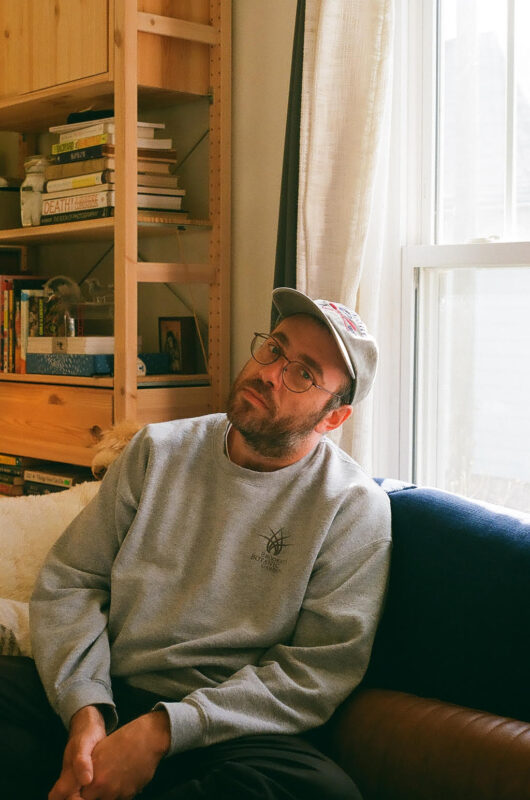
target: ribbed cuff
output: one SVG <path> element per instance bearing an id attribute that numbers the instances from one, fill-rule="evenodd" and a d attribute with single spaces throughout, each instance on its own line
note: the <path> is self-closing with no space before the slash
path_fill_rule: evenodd
<path id="1" fill-rule="evenodd" d="M 166 756 L 174 755 L 181 752 L 199 747 L 204 745 L 204 727 L 200 712 L 194 705 L 185 701 L 179 702 L 160 702 L 155 705 L 153 710 L 158 710 L 165 709 L 168 715 L 170 723 L 171 740 L 170 749 Z"/>
<path id="2" fill-rule="evenodd" d="M 117 726 L 118 718 L 112 695 L 104 683 L 94 681 L 90 681 L 70 686 L 59 696 L 57 702 L 59 714 L 67 730 L 69 729 L 71 718 L 80 708 L 91 705 L 98 706 L 104 718 L 107 734 L 113 731 Z"/>

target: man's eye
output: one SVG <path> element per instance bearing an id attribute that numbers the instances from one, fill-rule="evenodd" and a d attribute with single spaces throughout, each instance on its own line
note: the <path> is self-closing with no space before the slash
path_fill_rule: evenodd
<path id="1" fill-rule="evenodd" d="M 273 341 L 269 341 L 268 343 L 268 347 L 269 351 L 272 355 L 279 356 L 282 354 L 281 348 Z"/>
<path id="2" fill-rule="evenodd" d="M 298 370 L 300 377 L 305 381 L 312 381 L 313 379 L 311 373 L 301 365 L 299 365 Z"/>

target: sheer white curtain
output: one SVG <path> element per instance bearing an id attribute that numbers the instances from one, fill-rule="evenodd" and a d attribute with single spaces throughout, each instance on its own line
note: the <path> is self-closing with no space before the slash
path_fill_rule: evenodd
<path id="1" fill-rule="evenodd" d="M 378 303 L 381 258 L 370 264 L 364 256 L 367 241 L 378 157 L 387 103 L 392 50 L 393 0 L 307 0 L 304 43 L 304 60 L 302 94 L 297 259 L 297 287 L 311 296 L 337 300 L 357 309 L 370 329 L 377 335 Z M 357 408 L 352 422 L 341 431 L 340 444 L 366 467 L 370 469 L 372 400 L 368 399 Z M 379 169 L 380 180 L 384 181 L 385 167 Z M 377 221 L 375 215 L 372 220 L 372 231 Z"/>

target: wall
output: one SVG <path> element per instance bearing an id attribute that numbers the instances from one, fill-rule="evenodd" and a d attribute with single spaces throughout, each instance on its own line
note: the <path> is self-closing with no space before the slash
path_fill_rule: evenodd
<path id="1" fill-rule="evenodd" d="M 254 331 L 268 330 L 270 314 L 270 299 L 273 282 L 284 139 L 296 5 L 296 0 L 233 0 L 233 115 L 232 148 L 233 269 L 232 274 L 232 371 L 234 376 L 249 357 L 250 339 Z"/>

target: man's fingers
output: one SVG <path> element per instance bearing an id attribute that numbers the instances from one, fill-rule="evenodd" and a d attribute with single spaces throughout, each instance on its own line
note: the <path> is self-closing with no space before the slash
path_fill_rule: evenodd
<path id="1" fill-rule="evenodd" d="M 48 796 L 48 800 L 78 800 L 80 795 L 70 781 L 61 776 L 53 787 Z"/>
<path id="2" fill-rule="evenodd" d="M 93 778 L 93 767 L 91 753 L 91 748 L 86 748 L 85 750 L 81 750 L 74 756 L 72 763 L 72 767 L 76 780 L 81 787 L 86 786 L 92 782 Z"/>

